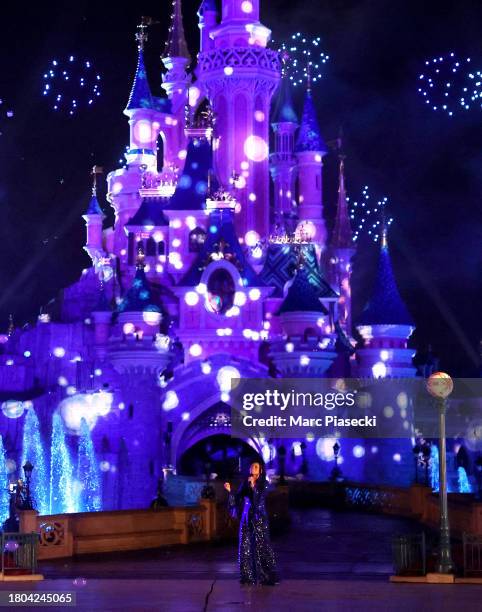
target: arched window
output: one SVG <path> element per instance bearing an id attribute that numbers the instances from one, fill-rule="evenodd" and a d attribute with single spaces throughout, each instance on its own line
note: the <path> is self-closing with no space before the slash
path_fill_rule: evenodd
<path id="1" fill-rule="evenodd" d="M 149 256 L 155 256 L 156 254 L 156 244 L 153 238 L 151 237 L 147 240 L 146 245 L 146 255 Z"/>
<path id="2" fill-rule="evenodd" d="M 165 242 L 163 241 L 159 241 L 158 244 L 158 255 L 164 255 L 165 253 Z"/>
<path id="3" fill-rule="evenodd" d="M 203 229 L 199 227 L 195 227 L 189 234 L 189 252 L 197 252 L 201 251 L 203 245 L 206 239 L 206 233 Z"/>
<path id="4" fill-rule="evenodd" d="M 223 268 L 217 268 L 209 277 L 207 287 L 208 295 L 207 293 L 206 307 L 209 311 L 218 314 L 224 314 L 234 305 L 235 287 L 234 281 L 230 273 Z"/>
<path id="5" fill-rule="evenodd" d="M 128 238 L 128 264 L 131 265 L 134 263 L 134 252 L 135 238 L 134 233 L 130 232 L 129 231 Z"/>

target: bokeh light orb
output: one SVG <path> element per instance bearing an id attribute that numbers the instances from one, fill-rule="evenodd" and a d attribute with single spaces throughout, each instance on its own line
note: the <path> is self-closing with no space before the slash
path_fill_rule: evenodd
<path id="1" fill-rule="evenodd" d="M 251 230 L 245 233 L 245 242 L 246 246 L 250 247 L 254 247 L 259 243 L 260 239 L 260 236 L 257 231 Z"/>
<path id="2" fill-rule="evenodd" d="M 231 382 L 242 377 L 238 369 L 232 366 L 223 366 L 218 371 L 216 379 L 219 387 L 222 392 L 229 393 L 234 385 L 237 383 Z"/>
<path id="3" fill-rule="evenodd" d="M 84 418 L 90 431 L 93 429 L 97 421 L 98 415 L 97 410 L 92 401 L 87 399 L 88 394 L 78 394 L 68 397 L 61 401 L 58 409 L 68 433 L 79 435 L 81 430 L 81 422 Z"/>
<path id="4" fill-rule="evenodd" d="M 335 438 L 319 438 L 316 443 L 316 453 L 319 458 L 325 461 L 332 461 L 335 459 L 334 452 L 333 448 L 338 439 Z"/>
<path id="5" fill-rule="evenodd" d="M 162 407 L 164 411 L 169 411 L 175 409 L 179 404 L 179 399 L 175 391 L 171 390 L 169 390 L 166 394 Z"/>
<path id="6" fill-rule="evenodd" d="M 265 140 L 260 137 L 256 135 L 250 135 L 246 140 L 244 144 L 244 153 L 248 159 L 254 162 L 261 162 L 267 159 L 269 151 L 268 146 Z"/>

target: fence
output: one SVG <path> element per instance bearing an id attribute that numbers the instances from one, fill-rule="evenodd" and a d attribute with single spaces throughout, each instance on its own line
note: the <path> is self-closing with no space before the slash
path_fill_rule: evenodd
<path id="1" fill-rule="evenodd" d="M 39 541 L 38 533 L 14 533 L 2 532 L 0 536 L 1 555 L 2 559 L 1 564 L 1 572 L 2 578 L 10 576 L 32 575 L 36 573 L 37 563 L 37 552 Z"/>

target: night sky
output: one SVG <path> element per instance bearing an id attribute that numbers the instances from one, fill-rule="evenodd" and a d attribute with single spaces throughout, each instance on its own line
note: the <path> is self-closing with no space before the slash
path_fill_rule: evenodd
<path id="1" fill-rule="evenodd" d="M 482 229 L 482 108 L 452 117 L 428 109 L 417 92 L 417 77 L 426 59 L 451 52 L 472 57 L 473 67 L 482 68 L 481 26 L 482 3 L 478 1 L 452 2 L 314 0 L 263 0 L 262 20 L 281 41 L 297 30 L 322 37 L 323 50 L 330 55 L 323 82 L 316 87 L 315 96 L 324 140 L 335 139 L 341 125 L 345 136 L 347 189 L 354 199 L 367 184 L 373 196 L 388 196 L 394 221 L 389 238 L 393 262 L 401 293 L 417 323 L 417 342 L 422 347 L 430 341 L 444 368 L 455 375 L 473 375 L 479 370 L 478 345 L 482 335 Z M 90 261 L 84 251 L 84 223 L 81 218 L 90 197 L 90 168 L 95 162 L 109 171 L 118 167 L 128 139 L 128 120 L 122 113 L 128 97 L 136 61 L 135 27 L 142 15 L 150 15 L 161 22 L 152 29 L 145 56 L 154 93 L 160 86 L 160 56 L 168 25 L 169 0 L 153 2 L 120 2 L 32 3 L 9 2 L 1 8 L 3 26 L 0 80 L 0 157 L 1 262 L 0 267 L 0 328 L 5 329 L 11 312 L 18 326 L 37 316 L 40 306 L 54 297 L 59 289 L 75 281 Z M 58 115 L 42 95 L 44 73 L 53 59 L 64 59 L 71 55 L 91 60 L 102 77 L 102 95 L 91 108 L 80 109 L 73 117 Z M 368 239 L 361 243 L 353 277 L 355 319 L 368 295 L 377 257 L 376 246 Z M 336 156 L 325 157 L 325 212 L 330 225 L 336 200 Z M 183 0 L 184 22 L 192 55 L 198 51 L 197 2 Z M 105 210 L 105 181 L 101 179 L 100 201 Z M 15 111 L 12 119 L 4 116 L 8 109 Z"/>

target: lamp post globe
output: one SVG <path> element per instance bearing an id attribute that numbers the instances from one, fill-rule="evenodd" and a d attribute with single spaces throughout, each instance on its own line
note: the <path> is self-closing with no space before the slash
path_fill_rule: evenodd
<path id="1" fill-rule="evenodd" d="M 452 574 L 454 569 L 451 553 L 450 532 L 448 513 L 447 484 L 446 441 L 446 430 L 445 421 L 447 405 L 447 399 L 453 390 L 453 381 L 449 375 L 443 372 L 434 372 L 427 380 L 427 391 L 436 399 L 439 416 L 439 479 L 440 483 L 439 492 L 440 514 L 440 535 L 438 560 L 436 569 L 437 573 L 446 574 Z"/>

